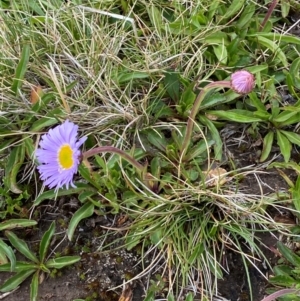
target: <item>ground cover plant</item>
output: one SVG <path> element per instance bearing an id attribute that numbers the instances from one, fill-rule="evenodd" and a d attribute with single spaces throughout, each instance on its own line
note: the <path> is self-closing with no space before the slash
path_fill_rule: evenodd
<path id="1" fill-rule="evenodd" d="M 39 273 L 77 263 L 80 254 L 46 260 L 45 255 L 55 231 L 54 223 L 42 236 L 38 257 L 13 231 L 16 226 L 39 227 L 40 207 L 55 203 L 60 198 L 77 198 L 80 205 L 66 217 L 66 237 L 73 242 L 78 226 L 94 216 L 123 216 L 125 221 L 108 230 L 123 231 L 122 246 L 140 254 L 143 273 L 125 281 L 130 282 L 159 270 L 164 286 L 149 285 L 140 299 L 153 300 L 164 290 L 167 300 L 192 300 L 197 294 L 208 299 L 218 292 L 218 279 L 228 272 L 226 250 L 232 250 L 242 257 L 252 298 L 248 266 L 257 266 L 260 259 L 272 268 L 260 246 L 259 232 L 278 232 L 296 237 L 298 232 L 274 219 L 274 212 L 285 210 L 298 217 L 299 201 L 297 190 L 299 179 L 295 182 L 282 171 L 278 171 L 291 187 L 291 192 L 264 194 L 258 175 L 272 168 L 292 168 L 299 175 L 299 167 L 293 156 L 300 146 L 299 121 L 299 65 L 300 38 L 291 32 L 294 27 L 289 18 L 289 10 L 297 12 L 298 7 L 287 1 L 274 1 L 268 14 L 268 1 L 222 1 L 133 1 L 24 1 L 15 2 L 1 1 L 0 22 L 2 58 L 1 62 L 0 161 L 2 179 L 1 184 L 0 211 L 3 237 L 0 241 L 0 270 L 18 273 L 0 286 L 1 293 L 13 290 L 32 274 L 31 300 L 37 300 Z M 241 151 L 249 144 L 258 149 L 254 166 L 239 166 L 231 155 L 226 139 L 229 135 L 235 141 L 231 148 Z M 250 175 L 261 191 L 250 192 L 242 182 Z M 34 263 L 25 263 L 14 256 L 13 247 Z M 98 252 L 105 252 L 109 246 L 99 245 Z M 230 132 L 230 127 L 240 127 L 243 134 L 239 130 Z M 151 256 L 155 258 L 150 264 L 145 261 Z"/>

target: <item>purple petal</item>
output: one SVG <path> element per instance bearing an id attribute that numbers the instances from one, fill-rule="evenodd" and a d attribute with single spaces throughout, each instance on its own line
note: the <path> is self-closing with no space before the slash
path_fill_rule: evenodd
<path id="1" fill-rule="evenodd" d="M 64 123 L 49 130 L 49 132 L 43 135 L 39 144 L 40 148 L 36 150 L 35 154 L 37 159 L 40 164 L 37 168 L 40 174 L 41 181 L 42 179 L 45 185 L 56 190 L 64 186 L 68 189 L 70 186 L 75 187 L 73 180 L 74 174 L 77 173 L 79 162 L 80 164 L 79 158 L 81 154 L 80 146 L 86 141 L 87 137 L 83 137 L 78 140 L 78 126 L 68 120 L 67 119 Z M 73 166 L 64 170 L 60 164 L 58 155 L 60 148 L 64 145 L 69 145 L 73 152 Z"/>

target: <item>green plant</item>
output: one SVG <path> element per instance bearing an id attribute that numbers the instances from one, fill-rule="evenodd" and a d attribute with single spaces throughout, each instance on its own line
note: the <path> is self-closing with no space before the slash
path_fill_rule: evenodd
<path id="1" fill-rule="evenodd" d="M 31 262 L 20 261 L 16 261 L 12 264 L 7 263 L 0 265 L 0 271 L 5 272 L 11 271 L 17 273 L 4 282 L 0 287 L 0 292 L 6 292 L 14 290 L 17 287 L 26 279 L 33 274 L 30 287 L 30 300 L 32 301 L 37 300 L 40 277 L 45 273 L 50 274 L 52 269 L 60 269 L 66 266 L 74 264 L 80 260 L 80 256 L 66 256 L 49 259 L 47 257 L 48 249 L 52 238 L 55 232 L 55 223 L 52 222 L 48 230 L 44 233 L 39 246 L 39 256 L 36 256 L 30 249 L 26 242 L 15 235 L 12 231 L 6 230 L 5 234 L 11 245 Z"/>
<path id="2" fill-rule="evenodd" d="M 269 278 L 269 282 L 274 285 L 281 287 L 290 288 L 282 291 L 286 293 L 282 297 L 281 295 L 280 300 L 288 301 L 295 300 L 299 300 L 298 294 L 300 287 L 300 258 L 295 251 L 293 251 L 281 242 L 277 242 L 277 247 L 282 255 L 282 259 L 279 259 L 278 264 L 273 268 L 274 276 Z M 277 291 L 278 294 L 280 291 Z M 271 290 L 274 291 L 274 289 Z"/>
<path id="3" fill-rule="evenodd" d="M 1 238 L 0 241 L 0 265 L 5 264 L 10 265 L 10 271 L 14 271 L 16 264 L 16 258 L 11 246 L 7 245 Z M 33 220 L 24 219 L 18 218 L 20 219 L 13 219 L 7 220 L 1 223 L 0 224 L 0 231 L 2 231 L 10 229 L 28 227 L 33 226 L 37 224 L 37 222 Z"/>
<path id="4" fill-rule="evenodd" d="M 255 230 L 285 229 L 275 223 L 265 207 L 286 204 L 279 198 L 261 195 L 249 195 L 240 189 L 239 181 L 250 173 L 256 174 L 256 169 L 230 170 L 228 162 L 224 162 L 223 143 L 220 133 L 229 122 L 253 122 L 248 130 L 265 140 L 262 161 L 269 155 L 272 143 L 277 140 L 287 161 L 291 144 L 298 144 L 298 135 L 293 133 L 299 112 L 298 104 L 283 105 L 277 91 L 279 86 L 287 86 L 292 96 L 298 99 L 299 80 L 299 39 L 287 33 L 278 33 L 282 16 L 267 16 L 267 23 L 261 28 L 265 13 L 255 1 L 236 0 L 228 1 L 163 1 L 151 0 L 145 8 L 143 1 L 55 1 L 20 1 L 1 1 L 1 49 L 5 59 L 0 66 L 1 73 L 0 164 L 5 168 L 3 193 L 6 199 L 0 204 L 3 215 L 12 214 L 18 218 L 33 196 L 36 213 L 40 204 L 61 196 L 77 195 L 80 204 L 68 223 L 68 238 L 72 239 L 79 223 L 95 214 L 116 216 L 121 211 L 128 219 L 125 241 L 128 249 L 141 248 L 143 257 L 149 255 L 146 251 L 156 249 L 157 262 L 163 262 L 169 281 L 169 300 L 182 288 L 194 285 L 190 280 L 203 276 L 203 288 L 214 289 L 209 273 L 222 278 L 223 249 L 230 248 L 242 254 L 246 267 L 253 262 L 252 257 L 261 252 L 254 234 Z M 69 118 L 79 126 L 80 135 L 88 135 L 85 147 L 89 149 L 111 145 L 137 160 L 150 174 L 143 175 L 119 156 L 106 153 L 99 154 L 79 166 L 79 177 L 75 179 L 76 188 L 44 191 L 35 171 L 34 153 L 43 132 Z M 232 91 L 214 90 L 206 95 L 195 115 L 190 114 L 197 95 L 211 82 L 227 80 L 231 73 L 243 67 L 257 76 L 257 90 L 243 99 Z M 193 128 L 189 127 L 189 148 L 184 145 L 186 126 L 189 116 L 193 117 Z M 8 261 L 13 261 L 12 249 L 6 242 L 2 252 Z M 45 260 L 43 269 L 35 262 L 32 274 L 47 268 Z M 287 1 L 281 1 L 283 18 L 287 11 Z M 243 251 L 244 244 L 252 250 L 253 254 Z M 33 99 L 31 91 L 40 91 Z M 157 292 L 149 291 L 151 298 Z M 296 198 L 297 183 L 293 192 Z"/>
<path id="5" fill-rule="evenodd" d="M 288 162 L 274 162 L 269 165 L 268 168 L 277 168 L 278 171 L 283 178 L 285 180 L 289 187 L 289 194 L 286 194 L 286 197 L 291 199 L 292 204 L 293 214 L 299 218 L 300 204 L 300 168 L 299 164 L 296 163 L 292 161 Z M 293 180 L 286 174 L 285 169 L 291 169 L 296 173 L 297 177 L 295 181 Z"/>
<path id="6" fill-rule="evenodd" d="M 291 125 L 297 124 L 299 120 L 299 116 L 300 101 L 297 101 L 293 106 L 282 106 L 278 98 L 274 84 L 270 86 L 273 88 L 266 93 L 270 100 L 270 104 L 267 104 L 254 93 L 249 93 L 249 99 L 246 100 L 246 105 L 252 108 L 251 110 L 241 109 L 234 109 L 226 111 L 217 110 L 206 111 L 207 114 L 218 117 L 218 120 L 227 120 L 233 122 L 248 123 L 252 123 L 251 128 L 257 133 L 263 137 L 263 147 L 260 159 L 261 162 L 265 161 L 268 157 L 271 151 L 273 143 L 276 140 L 282 154 L 285 162 L 289 162 L 291 154 L 292 145 L 296 145 L 300 146 L 300 135 L 291 129 Z M 271 98 L 270 91 L 274 91 L 273 98 Z"/>

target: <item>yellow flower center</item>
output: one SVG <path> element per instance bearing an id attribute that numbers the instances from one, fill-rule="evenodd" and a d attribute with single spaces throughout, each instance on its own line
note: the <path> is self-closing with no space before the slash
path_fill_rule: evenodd
<path id="1" fill-rule="evenodd" d="M 58 152 L 58 160 L 59 164 L 62 169 L 69 169 L 72 167 L 73 167 L 74 162 L 73 157 L 73 151 L 70 145 L 66 144 L 62 146 L 61 147 Z"/>

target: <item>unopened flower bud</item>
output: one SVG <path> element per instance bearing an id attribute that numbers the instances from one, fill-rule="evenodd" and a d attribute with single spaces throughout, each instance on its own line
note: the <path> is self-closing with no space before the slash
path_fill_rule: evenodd
<path id="1" fill-rule="evenodd" d="M 231 76 L 231 87 L 236 93 L 241 94 L 247 94 L 251 92 L 254 89 L 255 85 L 255 78 L 253 74 L 245 70 L 241 70 L 234 72 Z"/>

